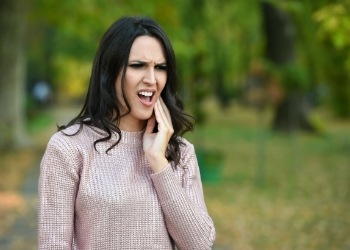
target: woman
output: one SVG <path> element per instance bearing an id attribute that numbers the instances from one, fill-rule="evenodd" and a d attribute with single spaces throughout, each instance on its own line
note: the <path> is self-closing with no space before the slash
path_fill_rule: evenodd
<path id="1" fill-rule="evenodd" d="M 39 214 L 38 237 L 39 249 L 175 249 L 211 249 L 215 236 L 215 229 L 204 202 L 199 170 L 193 145 L 180 136 L 193 128 L 182 108 L 177 92 L 175 56 L 171 44 L 161 27 L 152 19 L 143 17 L 124 17 L 115 22 L 103 36 L 94 61 L 87 98 L 80 114 L 65 126 L 60 127 L 58 132 L 50 139 L 41 164 L 39 187 Z"/>

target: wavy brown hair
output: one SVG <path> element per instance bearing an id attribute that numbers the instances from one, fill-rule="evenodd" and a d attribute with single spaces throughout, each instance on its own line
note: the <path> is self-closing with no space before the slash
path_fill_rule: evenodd
<path id="1" fill-rule="evenodd" d="M 122 72 L 122 95 L 126 104 L 129 113 L 131 108 L 125 95 L 125 74 L 128 62 L 131 47 L 135 39 L 140 36 L 150 36 L 159 40 L 163 46 L 167 65 L 167 80 L 161 95 L 165 103 L 169 110 L 171 116 L 174 132 L 169 142 L 166 154 L 167 159 L 174 162 L 176 166 L 180 159 L 180 148 L 181 142 L 180 138 L 186 131 L 193 131 L 192 117 L 183 112 L 183 105 L 179 97 L 175 55 L 171 44 L 166 34 L 157 22 L 150 18 L 146 17 L 122 17 L 111 25 L 101 39 L 94 61 L 91 74 L 88 91 L 83 107 L 79 114 L 66 125 L 58 126 L 59 131 L 76 124 L 80 125 L 79 131 L 69 136 L 79 133 L 84 125 L 96 127 L 106 132 L 106 136 L 99 139 L 94 142 L 94 146 L 96 151 L 96 144 L 111 140 L 113 130 L 120 136 L 117 142 L 107 149 L 106 153 L 120 142 L 122 134 L 118 126 L 121 116 L 121 112 L 117 104 L 117 95 L 115 85 L 115 81 L 118 75 Z"/>

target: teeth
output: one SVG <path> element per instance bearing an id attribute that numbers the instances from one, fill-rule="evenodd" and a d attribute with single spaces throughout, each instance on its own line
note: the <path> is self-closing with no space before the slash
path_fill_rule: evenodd
<path id="1" fill-rule="evenodd" d="M 138 93 L 139 95 L 148 96 L 149 97 L 153 95 L 153 92 L 150 92 L 142 91 Z"/>

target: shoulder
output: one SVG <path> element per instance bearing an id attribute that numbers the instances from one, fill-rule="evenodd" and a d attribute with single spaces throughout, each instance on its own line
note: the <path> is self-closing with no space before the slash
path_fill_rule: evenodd
<path id="1" fill-rule="evenodd" d="M 71 126 L 59 131 L 52 135 L 49 141 L 48 145 L 57 145 L 61 144 L 63 145 L 70 144 L 74 144 L 75 139 L 74 137 L 79 134 L 79 130 L 80 126 L 78 125 L 73 125 Z"/>
<path id="2" fill-rule="evenodd" d="M 179 137 L 180 146 L 181 158 L 181 162 L 185 162 L 189 160 L 196 160 L 195 148 L 194 145 L 185 138 L 183 137 Z"/>
<path id="3" fill-rule="evenodd" d="M 48 148 L 53 147 L 59 149 L 63 151 L 67 151 L 74 152 L 85 147 L 89 147 L 93 146 L 93 142 L 96 140 L 97 134 L 93 129 L 85 125 L 81 126 L 79 124 L 75 124 L 53 134 L 48 143 Z"/>
<path id="4" fill-rule="evenodd" d="M 43 173 L 49 173 L 51 174 L 60 172 L 61 173 L 75 173 L 79 172 L 82 166 L 84 153 L 83 154 L 84 147 L 81 146 L 78 139 L 75 135 L 71 135 L 74 130 L 75 133 L 80 125 L 74 126 L 68 128 L 57 132 L 53 134 L 48 143 L 44 153 L 41 161 L 40 168 Z"/>
<path id="5" fill-rule="evenodd" d="M 83 159 L 85 155 L 90 155 L 94 147 L 93 144 L 96 136 L 92 134 L 97 133 L 87 126 L 81 126 L 81 128 L 79 124 L 76 124 L 59 131 L 52 135 L 47 145 L 43 158 L 44 163 L 50 162 L 50 164 L 55 164 L 59 162 L 68 165 L 80 166 Z"/>
<path id="6" fill-rule="evenodd" d="M 186 138 L 182 137 L 178 137 L 178 141 L 180 142 L 180 146 L 181 150 L 185 150 L 194 149 L 194 145 L 189 141 Z"/>

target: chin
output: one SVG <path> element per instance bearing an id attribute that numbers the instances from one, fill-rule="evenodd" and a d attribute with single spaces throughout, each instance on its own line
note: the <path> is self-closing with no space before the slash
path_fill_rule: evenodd
<path id="1" fill-rule="evenodd" d="M 141 120 L 142 120 L 146 121 L 151 118 L 152 114 L 152 113 L 148 114 L 141 114 L 137 117 Z"/>

